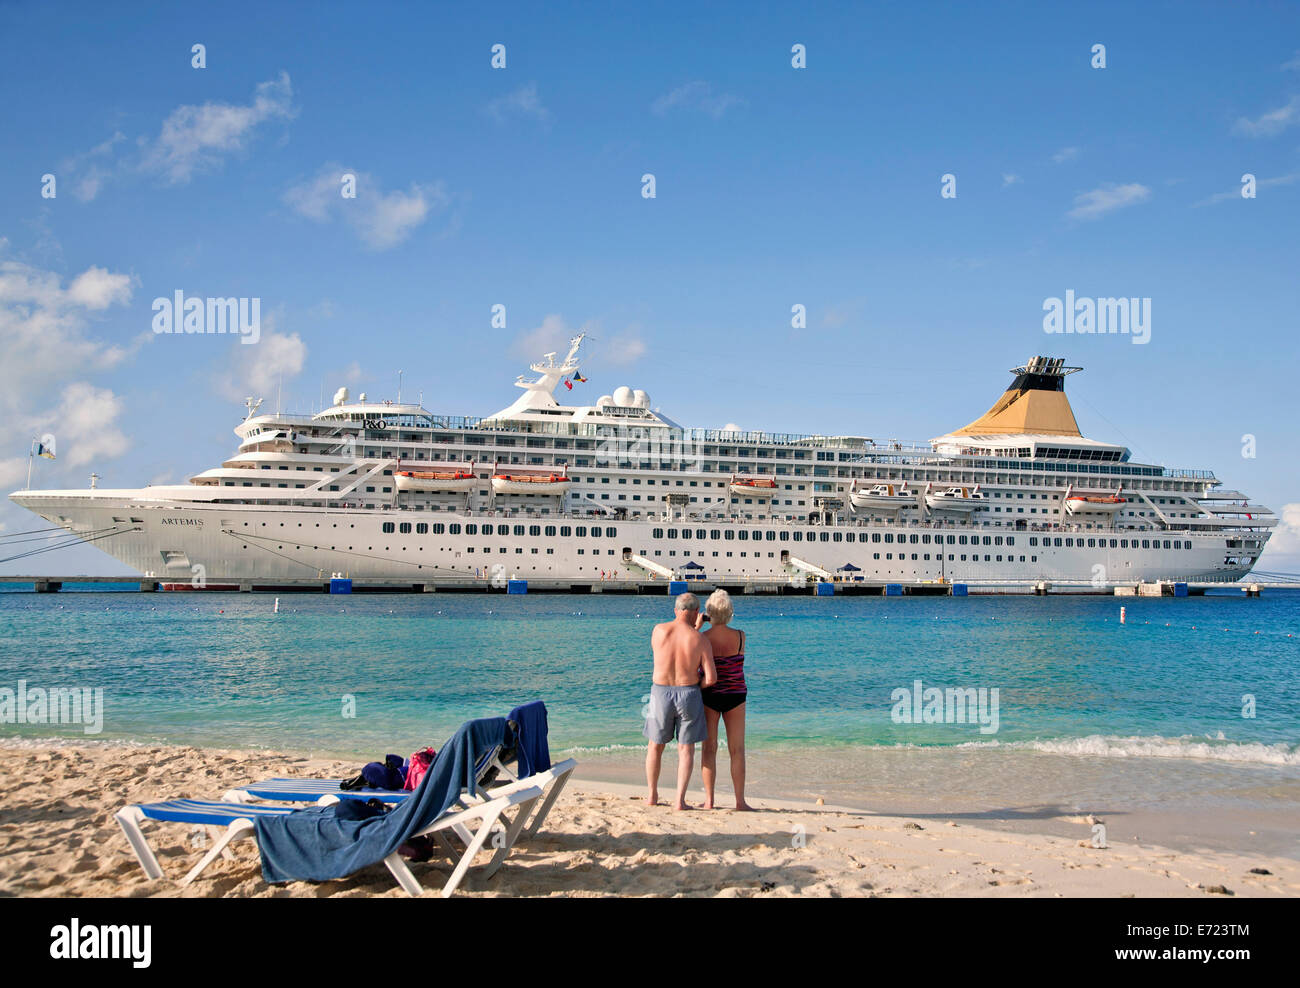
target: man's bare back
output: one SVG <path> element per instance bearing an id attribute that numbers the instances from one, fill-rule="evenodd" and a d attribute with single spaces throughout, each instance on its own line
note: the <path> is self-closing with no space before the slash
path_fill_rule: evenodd
<path id="1" fill-rule="evenodd" d="M 652 633 L 652 646 L 654 658 L 653 683 L 664 686 L 713 686 L 716 682 L 716 671 L 709 642 L 701 633 L 688 623 L 680 619 L 656 625 Z M 700 670 L 705 674 L 701 680 Z"/>

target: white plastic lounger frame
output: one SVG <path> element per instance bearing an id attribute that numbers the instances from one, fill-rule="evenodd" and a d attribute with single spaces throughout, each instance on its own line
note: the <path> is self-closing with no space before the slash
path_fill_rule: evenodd
<path id="1" fill-rule="evenodd" d="M 524 840 L 534 837 L 539 830 L 577 765 L 575 759 L 566 759 L 547 770 L 507 784 L 488 789 L 482 799 L 495 798 L 530 787 L 539 787 L 545 796 L 536 806 L 522 831 L 519 839 Z M 507 775 L 514 777 L 504 766 L 500 766 Z M 464 796 L 460 805 L 468 805 Z"/>
<path id="2" fill-rule="evenodd" d="M 457 863 L 441 892 L 442 897 L 452 896 L 464 878 L 479 851 L 483 849 L 498 822 L 510 810 L 515 809 L 515 820 L 504 825 L 504 839 L 494 840 L 493 858 L 483 867 L 483 878 L 490 878 L 505 860 L 520 832 L 524 821 L 543 793 L 536 787 L 528 787 L 455 812 L 444 813 L 431 826 L 412 836 L 432 835 Z M 183 887 L 193 882 L 216 857 L 224 853 L 231 842 L 244 837 L 255 837 L 254 817 L 260 815 L 281 815 L 294 811 L 288 807 L 242 805 L 220 802 L 185 801 L 197 812 L 205 811 L 229 821 L 224 832 L 214 845 L 180 882 Z M 141 824 L 151 818 L 148 811 L 154 803 L 124 806 L 115 816 L 145 873 L 152 879 L 162 879 L 163 872 L 141 829 Z M 403 890 L 414 897 L 424 890 L 399 852 L 395 851 L 383 861 Z M 443 833 L 450 829 L 470 835 L 464 852 L 457 854 Z M 475 820 L 480 822 L 472 831 L 468 828 Z"/>

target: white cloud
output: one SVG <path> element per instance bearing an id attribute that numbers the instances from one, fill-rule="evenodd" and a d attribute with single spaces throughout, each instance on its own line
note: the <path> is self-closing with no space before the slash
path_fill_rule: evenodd
<path id="1" fill-rule="evenodd" d="M 1058 165 L 1077 158 L 1080 153 L 1080 148 L 1073 146 L 1069 146 L 1061 149 L 1052 155 L 1052 161 Z"/>
<path id="2" fill-rule="evenodd" d="M 1265 552 L 1260 561 L 1259 567 L 1267 572 L 1284 560 L 1288 560 L 1293 565 L 1300 562 L 1300 503 L 1290 503 L 1283 506 L 1279 518 L 1279 522 L 1269 540 Z"/>
<path id="3" fill-rule="evenodd" d="M 1122 185 L 1109 184 L 1075 196 L 1074 207 L 1067 214 L 1071 219 L 1092 220 L 1119 209 L 1145 201 L 1150 197 L 1150 188 L 1137 183 L 1131 183 Z"/>
<path id="4" fill-rule="evenodd" d="M 0 372 L 0 407 L 11 434 L 27 439 L 49 433 L 55 435 L 56 461 L 42 461 L 41 471 L 46 474 L 64 467 L 77 467 L 124 454 L 129 443 L 116 424 L 123 410 L 121 399 L 108 388 L 97 387 L 80 378 L 116 367 L 132 350 L 90 337 L 86 332 L 91 315 L 131 300 L 132 278 L 93 265 L 64 287 L 58 274 L 15 261 L 0 262 Z M 0 485 L 15 486 L 26 477 L 26 454 L 0 461 Z"/>
<path id="5" fill-rule="evenodd" d="M 1256 185 L 1256 191 L 1291 184 L 1300 181 L 1300 172 L 1286 175 L 1257 180 Z M 1240 185 L 1236 188 L 1214 194 L 1193 204 L 1193 208 L 1222 202 L 1242 199 Z"/>
<path id="6" fill-rule="evenodd" d="M 122 400 L 109 389 L 95 387 L 85 382 L 75 382 L 64 389 L 61 401 L 48 427 L 56 436 L 58 460 L 68 467 L 79 467 L 120 456 L 128 450 L 127 437 L 117 428 L 116 422 L 123 409 Z"/>
<path id="7" fill-rule="evenodd" d="M 228 365 L 219 374 L 217 381 L 218 392 L 235 401 L 241 401 L 248 395 L 273 399 L 277 394 L 301 372 L 306 360 L 307 347 L 297 333 L 280 333 L 275 330 L 276 316 L 272 313 L 263 317 L 261 338 L 255 346 L 234 346 Z"/>
<path id="8" fill-rule="evenodd" d="M 1234 126 L 1234 132 L 1245 136 L 1256 137 L 1274 136 L 1300 121 L 1300 95 L 1294 96 L 1284 105 L 1274 110 L 1265 113 L 1253 120 L 1245 117 L 1239 118 Z"/>
<path id="9" fill-rule="evenodd" d="M 93 266 L 76 277 L 68 287 L 67 296 L 74 303 L 91 310 L 102 310 L 116 303 L 124 304 L 129 301 L 132 293 L 131 278 L 127 275 L 110 273 L 106 269 Z"/>
<path id="10" fill-rule="evenodd" d="M 1021 183 L 1022 179 L 1019 175 L 1007 173 L 1003 173 L 1002 178 L 1002 187 L 1005 188 L 1015 184 Z"/>
<path id="11" fill-rule="evenodd" d="M 600 347 L 598 354 L 601 365 L 618 366 L 630 365 L 646 354 L 647 347 L 634 328 L 597 342 Z"/>
<path id="12" fill-rule="evenodd" d="M 550 118 L 550 113 L 542 103 L 538 94 L 536 82 L 529 82 L 513 92 L 494 99 L 487 106 L 487 112 L 500 123 L 512 116 L 523 116 L 532 117 L 542 122 L 547 122 Z"/>
<path id="13" fill-rule="evenodd" d="M 367 246 L 374 250 L 385 250 L 400 244 L 434 211 L 444 208 L 450 201 L 442 182 L 426 185 L 413 183 L 405 190 L 385 191 L 373 175 L 327 162 L 316 175 L 288 188 L 282 200 L 302 216 L 317 222 L 328 222 L 335 216 L 341 217 Z M 344 198 L 342 178 L 346 173 L 356 177 L 356 198 Z"/>
<path id="14" fill-rule="evenodd" d="M 58 275 L 16 261 L 0 262 L 0 351 L 5 357 L 0 366 L 0 408 L 5 409 L 12 424 L 15 414 L 24 415 L 39 407 L 55 385 L 80 375 L 111 369 L 127 357 L 128 349 L 86 336 L 87 314 L 130 301 L 131 278 L 93 266 L 75 278 L 66 289 L 61 285 Z"/>
<path id="15" fill-rule="evenodd" d="M 282 71 L 278 78 L 258 84 L 251 103 L 244 105 L 210 102 L 199 105 L 183 105 L 176 108 L 163 123 L 157 139 L 144 143 L 141 166 L 144 170 L 161 174 L 174 185 L 188 182 L 195 173 L 216 168 L 225 156 L 244 150 L 256 129 L 268 120 L 292 118 L 296 112 L 292 104 L 292 87 L 288 73 Z"/>
<path id="16" fill-rule="evenodd" d="M 745 99 L 731 94 L 716 94 L 711 85 L 703 81 L 692 81 L 656 99 L 651 106 L 652 113 L 662 116 L 675 109 L 697 110 L 719 120 L 731 107 L 744 105 Z"/>

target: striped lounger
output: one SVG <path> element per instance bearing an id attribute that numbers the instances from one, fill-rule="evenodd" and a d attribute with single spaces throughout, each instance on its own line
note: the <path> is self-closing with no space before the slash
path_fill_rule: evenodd
<path id="1" fill-rule="evenodd" d="M 237 787 L 227 792 L 222 798 L 230 802 L 247 803 L 256 800 L 283 802 L 316 802 L 326 797 L 373 799 L 397 804 L 412 794 L 408 791 L 397 791 L 369 789 L 348 791 L 338 790 L 340 779 L 313 778 L 273 778 Z M 520 781 L 506 767 L 494 758 L 489 764 L 494 763 L 512 782 L 486 791 L 489 797 L 495 798 L 521 787 L 535 786 L 541 789 L 544 796 L 521 834 L 520 839 L 527 839 L 536 835 L 577 764 L 574 759 L 568 759 Z M 461 806 L 468 806 L 469 802 L 462 798 Z"/>
<path id="2" fill-rule="evenodd" d="M 194 881 L 218 855 L 231 856 L 227 846 L 235 839 L 255 836 L 255 817 L 278 816 L 294 812 L 294 807 L 184 799 L 124 806 L 115 816 L 143 869 L 150 879 L 161 879 L 164 874 L 140 827 L 147 820 L 226 828 L 207 853 L 180 882 L 183 887 Z M 413 836 L 432 835 L 456 863 L 441 893 L 444 898 L 453 895 L 500 820 L 503 824 L 504 840 L 493 840 L 493 854 L 483 871 L 483 878 L 490 878 L 505 860 L 535 803 L 543 797 L 540 788 L 525 787 L 463 809 L 448 810 L 431 825 Z M 383 861 L 404 891 L 415 897 L 424 890 L 396 850 Z M 457 851 L 446 837 L 448 829 L 468 838 L 463 853 Z M 516 816 L 512 823 L 506 813 L 513 810 Z"/>

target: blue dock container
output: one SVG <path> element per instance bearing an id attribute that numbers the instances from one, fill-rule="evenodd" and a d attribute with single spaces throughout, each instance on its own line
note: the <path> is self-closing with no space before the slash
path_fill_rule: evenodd
<path id="1" fill-rule="evenodd" d="M 507 594 L 527 594 L 527 580 L 516 580 L 512 579 L 507 581 Z"/>
<path id="2" fill-rule="evenodd" d="M 952 584 L 952 596 L 968 596 L 968 587 L 964 584 Z"/>
<path id="3" fill-rule="evenodd" d="M 673 596 L 687 592 L 689 588 L 687 581 L 673 580 L 668 583 L 668 595 Z"/>
<path id="4" fill-rule="evenodd" d="M 1188 587 L 1186 582 L 1175 582 L 1173 585 L 1175 597 L 1188 597 Z"/>
<path id="5" fill-rule="evenodd" d="M 885 589 L 885 596 L 901 596 L 903 592 L 902 585 L 900 584 L 886 584 Z"/>
<path id="6" fill-rule="evenodd" d="M 834 596 L 834 584 L 829 582 L 821 581 L 816 584 L 816 596 Z"/>
<path id="7" fill-rule="evenodd" d="M 352 594 L 352 580 L 348 578 L 331 578 L 329 584 L 329 594 Z"/>

